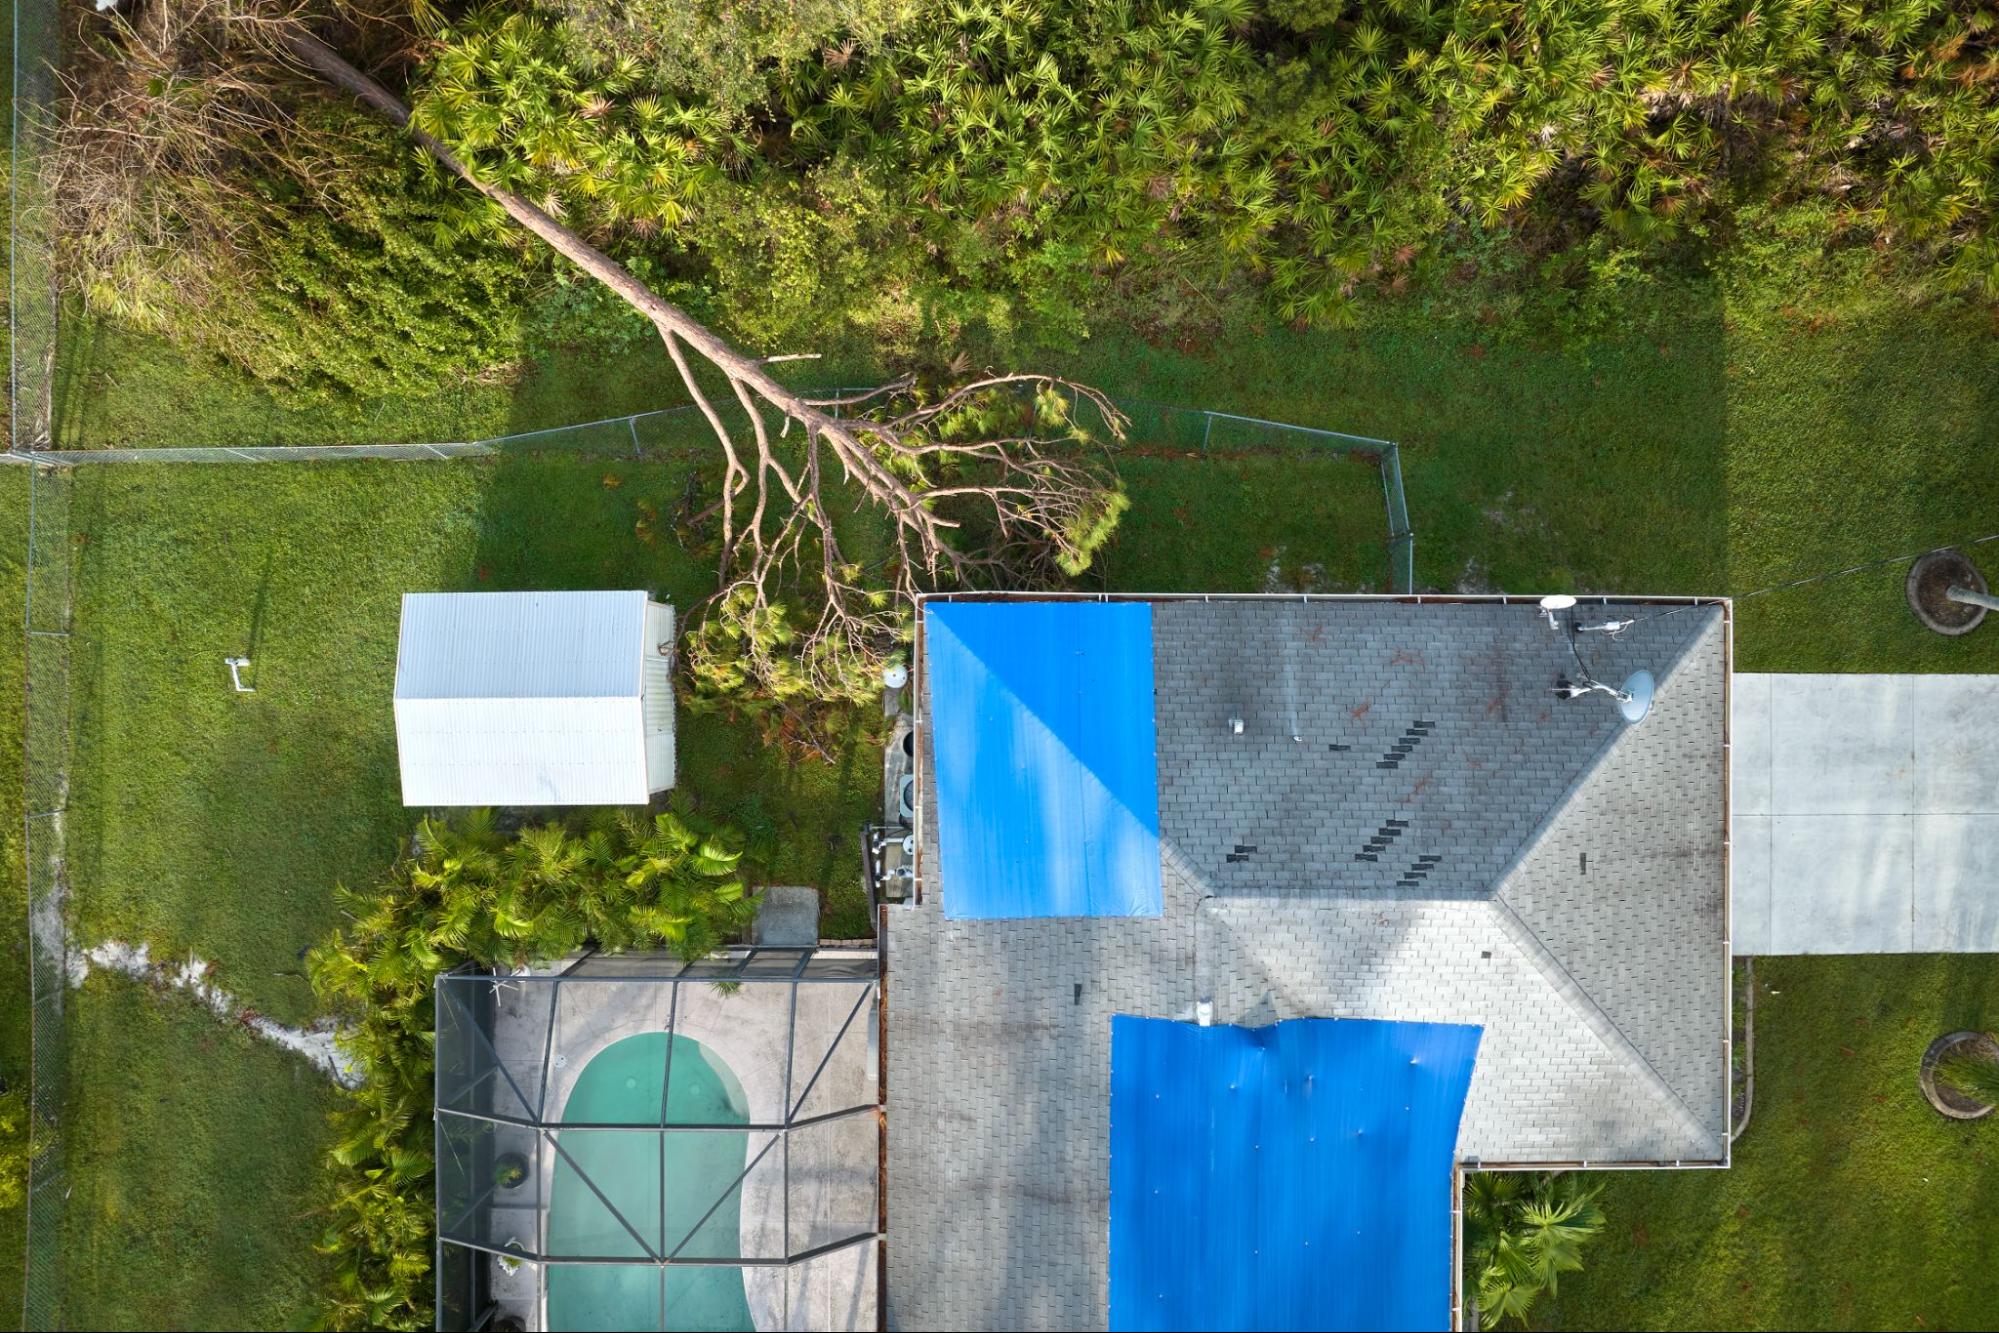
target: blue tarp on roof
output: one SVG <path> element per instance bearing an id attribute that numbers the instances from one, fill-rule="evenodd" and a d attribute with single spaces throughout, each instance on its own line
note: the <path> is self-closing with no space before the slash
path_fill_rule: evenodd
<path id="1" fill-rule="evenodd" d="M 925 648 L 944 916 L 957 919 L 1086 916 L 1158 916 L 1162 909 L 1150 605 L 1140 603 L 1002 601 L 929 603 L 925 612 Z"/>
<path id="2" fill-rule="evenodd" d="M 1109 1305 L 1111 1329 L 1416 1330 L 1449 1328 L 1451 1313 L 1451 1193 L 1455 1142 L 1481 1032 L 1477 1026 L 1304 1018 L 1261 1028 L 1213 1027 L 1119 1015 L 1112 1020 Z"/>

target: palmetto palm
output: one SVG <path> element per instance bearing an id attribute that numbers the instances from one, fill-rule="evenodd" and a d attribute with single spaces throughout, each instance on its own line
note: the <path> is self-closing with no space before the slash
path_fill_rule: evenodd
<path id="1" fill-rule="evenodd" d="M 1601 1231 L 1605 1220 L 1596 1202 L 1598 1190 L 1584 1187 L 1574 1175 L 1556 1174 L 1476 1173 L 1467 1177 L 1463 1201 L 1466 1264 L 1475 1293 L 1482 1328 L 1495 1328 L 1509 1318 L 1524 1326 L 1540 1295 L 1556 1293 L 1560 1275 L 1581 1270 L 1584 1246 Z"/>
<path id="2" fill-rule="evenodd" d="M 335 1141 L 327 1160 L 337 1188 L 320 1248 L 335 1260 L 336 1290 L 328 1320 L 342 1328 L 416 1328 L 429 1324 L 432 1174 L 430 1101 L 435 1025 L 433 983 L 438 973 L 465 963 L 504 968 L 561 957 L 590 942 L 609 950 L 661 947 L 692 960 L 734 938 L 754 915 L 755 901 L 742 880 L 742 837 L 666 811 L 649 818 L 629 813 L 600 818 L 584 827 L 546 822 L 510 837 L 498 831 L 489 812 L 477 811 L 420 825 L 413 855 L 398 862 L 375 890 L 339 896 L 350 924 L 308 955 L 308 974 L 324 1004 L 352 1019 L 344 1053 L 365 1078 L 335 1117 Z"/>

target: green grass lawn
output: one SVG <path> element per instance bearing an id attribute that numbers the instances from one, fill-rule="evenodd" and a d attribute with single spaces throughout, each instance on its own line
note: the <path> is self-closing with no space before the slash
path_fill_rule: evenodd
<path id="1" fill-rule="evenodd" d="M 296 1023 L 314 1014 L 297 953 L 338 923 L 332 888 L 379 874 L 414 821 L 398 800 L 391 697 L 400 593 L 415 589 L 647 586 L 689 607 L 711 587 L 712 574 L 668 538 L 643 541 L 635 530 L 644 505 L 669 514 L 686 486 L 687 465 L 569 456 L 517 456 L 479 461 L 306 463 L 259 467 L 111 466 L 76 471 L 72 507 L 78 586 L 70 847 L 72 918 L 82 939 L 148 940 L 158 957 L 194 952 L 219 964 L 219 980 L 265 1014 Z M 1282 476 L 1306 480 L 1320 502 L 1271 523 L 1257 497 L 1282 478 L 1269 456 L 1139 460 L 1129 479 L 1142 519 L 1120 535 L 1112 562 L 1117 586 L 1227 588 L 1266 580 L 1323 585 L 1381 576 L 1379 474 L 1353 461 L 1322 453 L 1289 464 Z M 880 808 L 880 749 L 857 733 L 834 765 L 799 761 L 725 718 L 683 710 L 678 721 L 681 797 L 751 830 L 767 882 L 815 884 L 826 893 L 825 931 L 837 937 L 872 934 L 861 890 L 858 828 Z M 69 1290 L 98 1281 L 98 1257 L 121 1248 L 135 1288 L 184 1264 L 165 1231 L 139 1230 L 100 1203 L 133 1190 L 131 1155 L 100 1151 L 72 1127 Z M 146 1090 L 169 1081 L 182 1049 L 133 1047 L 115 1063 L 89 1060 L 77 1036 L 71 1125 L 147 1116 Z M 247 1129 L 240 1116 L 177 1123 L 177 1152 L 220 1160 Z M 73 1000 L 78 1029 L 98 1033 L 130 987 L 92 985 Z M 243 1116 L 296 1115 L 320 1090 L 277 1083 Z M 222 659 L 241 652 L 253 659 L 255 694 L 234 694 Z M 1187 524 L 1215 533 L 1189 557 Z M 204 1058 L 228 1065 L 238 1048 L 225 1044 Z M 193 1012 L 179 997 L 160 998 L 162 1009 Z M 273 1194 L 269 1206 L 282 1212 L 298 1200 Z"/>
<path id="2" fill-rule="evenodd" d="M 685 481 L 683 468 L 584 458 L 513 458 L 477 462 L 304 464 L 266 467 L 116 467 L 82 470 L 76 477 L 79 597 L 71 858 L 76 926 L 85 938 L 149 939 L 158 951 L 196 951 L 225 965 L 226 982 L 258 1008 L 289 1022 L 313 1012 L 296 956 L 334 925 L 333 885 L 366 883 L 381 871 L 416 818 L 399 803 L 391 699 L 400 595 L 407 590 L 646 587 L 687 607 L 707 591 L 713 578 L 670 541 L 644 542 L 634 533 L 641 503 L 671 510 Z M 794 762 L 744 726 L 684 710 L 678 722 L 681 790 L 700 807 L 763 831 L 769 881 L 818 885 L 828 893 L 828 928 L 853 935 L 868 929 L 859 879 L 858 827 L 879 802 L 879 763 L 862 745 L 839 766 Z M 232 693 L 223 657 L 249 654 L 256 693 Z"/>
<path id="3" fill-rule="evenodd" d="M 1711 280 L 1648 289 L 1619 309 L 1612 328 L 1584 334 L 1527 320 L 1428 319 L 1411 310 L 1384 310 L 1353 331 L 1299 333 L 1251 325 L 1228 328 L 1193 351 L 1174 351 L 1113 331 L 1039 364 L 1123 394 L 1400 440 L 1421 585 L 1427 588 L 1749 594 L 1797 578 L 1999 531 L 1999 473 L 1986 459 L 1999 437 L 1999 339 L 1989 316 L 1967 311 L 1894 309 L 1862 301 L 1836 319 L 1790 313 L 1770 295 Z M 73 445 L 464 439 L 533 429 L 676 403 L 682 391 L 649 346 L 607 357 L 556 353 L 511 380 L 465 384 L 421 403 L 288 409 L 220 366 L 190 366 L 155 340 L 96 334 L 92 391 L 66 398 L 63 439 Z M 1999 670 L 1999 634 L 1949 642 L 1919 629 L 1900 603 L 1900 568 L 1745 599 L 1739 608 L 1738 666 L 1747 670 Z M 1328 585 L 1377 586 L 1378 507 L 1340 513 L 1327 549 L 1306 555 L 1279 531 L 1322 498 L 1270 469 L 1235 492 L 1176 479 L 1173 504 L 1130 515 L 1132 529 L 1195 518 L 1207 530 L 1267 525 L 1286 582 L 1310 581 L 1303 564 L 1325 565 Z M 789 367 L 800 380 L 864 380 L 866 370 L 838 359 Z M 1152 573 L 1214 587 L 1221 574 L 1184 553 Z M 1263 586 L 1268 562 L 1228 569 L 1229 586 Z M 1135 482 L 1163 460 L 1133 456 L 1124 469 Z"/>
<path id="4" fill-rule="evenodd" d="M 0 1083 L 26 1088 L 30 1069 L 30 988 L 22 808 L 23 638 L 21 633 L 24 589 L 25 541 L 15 535 L 25 533 L 30 475 L 26 467 L 0 466 L 0 533 L 9 534 L 0 545 L 0 803 Z M 0 1330 L 18 1327 L 21 1318 L 25 1208 L 0 1209 Z"/>
<path id="5" fill-rule="evenodd" d="M 355 401 L 284 401 L 224 362 L 189 359 L 161 340 L 73 318 L 66 327 L 56 399 L 57 443 L 64 448 L 215 445 L 470 441 L 638 412 L 686 400 L 685 389 L 660 345 L 650 341 L 631 351 L 554 350 L 515 371 L 449 384 L 423 399 Z M 873 382 L 841 359 L 780 364 L 773 371 L 792 383 L 815 385 Z"/>
<path id="6" fill-rule="evenodd" d="M 1580 1329 L 1989 1329 L 1999 1305 L 1999 1267 L 1993 1263 L 1999 1215 L 1999 1124 L 1950 1122 L 1928 1108 L 1914 1076 L 1926 1044 L 1942 1031 L 1993 1025 L 1999 1013 L 1999 964 L 1990 958 L 1884 957 L 1758 960 L 1756 1013 L 1757 1075 L 1754 1112 L 1728 1171 L 1604 1175 L 1607 1229 L 1586 1255 L 1587 1271 L 1564 1280 L 1559 1298 L 1539 1311 L 1548 1327 Z"/>
<path id="7" fill-rule="evenodd" d="M 136 982 L 95 977 L 78 992 L 68 1020 L 70 1085 L 65 1126 L 69 1173 L 65 1245 L 65 1327 L 101 1329 L 283 1329 L 309 1326 L 323 1274 L 313 1245 L 323 1229 L 320 1156 L 328 1142 L 333 1093 L 322 1077 L 294 1057 L 225 1024 L 184 997 L 156 995 Z"/>
<path id="8" fill-rule="evenodd" d="M 80 470 L 73 509 L 79 583 L 70 872 L 75 930 L 85 939 L 147 940 L 158 956 L 197 952 L 218 964 L 220 980 L 261 1011 L 294 1023 L 314 1013 L 297 954 L 338 922 L 332 888 L 379 875 L 415 819 L 399 805 L 390 701 L 400 592 L 412 589 L 645 586 L 690 604 L 713 578 L 669 542 L 646 544 L 634 532 L 641 501 L 671 508 L 684 469 L 588 459 L 513 457 L 469 463 L 337 463 L 258 468 L 130 467 Z M 266 1326 L 305 1299 L 298 1211 L 316 1205 L 324 1086 L 291 1057 L 258 1049 L 248 1065 L 241 1038 L 188 1045 L 215 1022 L 179 996 L 142 997 L 174 1039 L 120 1041 L 134 988 L 94 984 L 73 998 L 68 1154 L 72 1184 L 65 1279 L 71 1323 Z M 837 766 L 794 761 L 743 726 L 684 711 L 679 722 L 680 789 L 698 805 L 758 833 L 768 880 L 822 887 L 830 932 L 869 934 L 859 880 L 858 827 L 879 804 L 879 752 L 857 740 Z M 179 1162 L 227 1164 L 246 1135 L 293 1174 L 282 1186 L 259 1186 L 270 1162 L 215 1188 L 229 1195 L 225 1211 L 196 1173 L 172 1177 L 189 1198 L 147 1223 L 156 1188 L 140 1127 L 167 1116 L 171 1134 L 152 1146 Z M 221 1223 L 269 1234 L 268 1279 L 219 1282 L 192 1305 L 172 1303 L 213 1261 L 187 1264 L 189 1243 L 222 1253 L 209 1227 Z M 234 694 L 222 658 L 245 651 L 253 658 L 255 694 Z M 236 1091 L 215 1099 L 164 1091 L 213 1076 Z"/>
<path id="9" fill-rule="evenodd" d="M 1527 329 L 1502 336 L 1478 323 L 1433 326 L 1402 317 L 1348 333 L 1243 332 L 1193 355 L 1113 336 L 1086 346 L 1071 373 L 1124 393 L 1399 440 L 1421 586 L 1435 589 L 1748 594 L 1792 579 L 1999 532 L 1999 339 L 1989 318 L 1971 312 L 1871 311 L 1822 328 L 1694 288 L 1628 311 L 1631 328 L 1578 339 Z M 1949 640 L 1920 629 L 1905 606 L 1900 566 L 1748 599 L 1738 605 L 1737 668 L 1752 671 L 1999 671 L 1999 633 Z M 1278 485 L 1262 496 L 1267 507 L 1309 490 Z M 1984 548 L 1988 577 L 1999 572 L 1999 542 Z"/>

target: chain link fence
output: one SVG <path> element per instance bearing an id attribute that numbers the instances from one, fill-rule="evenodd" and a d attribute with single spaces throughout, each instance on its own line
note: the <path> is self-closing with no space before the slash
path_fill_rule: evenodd
<path id="1" fill-rule="evenodd" d="M 1386 512 L 1389 589 L 1402 593 L 1414 592 L 1413 554 L 1414 536 L 1409 520 L 1396 442 L 1240 415 L 1157 403 L 1141 399 L 1115 399 L 1116 405 L 1130 418 L 1129 439 L 1146 445 L 1195 451 L 1203 454 L 1252 451 L 1327 450 L 1374 463 L 1380 475 Z"/>
<path id="2" fill-rule="evenodd" d="M 363 459 L 421 461 L 555 451 L 648 460 L 704 451 L 713 446 L 708 424 L 691 403 L 637 414 L 472 441 L 392 444 L 157 447 L 16 451 L 0 460 L 65 466 L 122 463 L 252 464 Z M 1374 465 L 1380 476 L 1386 514 L 1389 588 L 1413 593 L 1413 545 L 1396 442 L 1239 415 L 1159 403 L 1142 399 L 1113 397 L 1113 404 L 1129 418 L 1128 440 L 1148 447 L 1210 453 L 1327 449 Z M 737 404 L 717 402 L 716 409 L 729 429 L 747 428 L 747 419 Z M 818 391 L 831 395 L 857 393 L 859 389 L 844 387 Z"/>
<path id="3" fill-rule="evenodd" d="M 64 926 L 64 814 L 68 792 L 71 584 L 68 472 L 64 468 L 31 462 L 27 466 L 23 619 L 24 689 L 23 734 L 24 858 L 29 962 L 30 1090 L 30 1154 L 22 1325 L 28 1329 L 57 1328 L 62 1318 L 60 1243 L 66 1189 L 61 1129 L 66 1067 L 63 1022 L 67 962 Z M 10 450 L 25 454 L 50 443 L 58 326 L 58 304 L 48 202 L 42 188 L 41 164 L 55 91 L 55 58 L 59 42 L 59 0 L 15 0 L 12 13 L 8 297 Z"/>

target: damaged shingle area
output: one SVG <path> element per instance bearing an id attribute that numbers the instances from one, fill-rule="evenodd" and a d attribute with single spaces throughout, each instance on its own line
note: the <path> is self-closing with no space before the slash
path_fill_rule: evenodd
<path id="1" fill-rule="evenodd" d="M 1162 918 L 945 922 L 935 845 L 923 845 L 924 904 L 888 913 L 889 1319 L 900 1327 L 1102 1327 L 1106 1323 L 1109 1029 L 1113 1013 L 1190 1018 L 1197 998 L 1213 999 L 1215 1022 L 1257 1024 L 1310 1015 L 1479 1023 L 1486 1029 L 1458 1144 L 1460 1160 L 1494 1163 L 1717 1162 L 1726 1156 L 1728 1076 L 1724 821 L 1725 624 L 1720 604 L 1617 602 L 1579 607 L 1584 620 L 1637 619 L 1619 639 L 1585 635 L 1579 643 L 1592 675 L 1614 685 L 1642 667 L 1660 682 L 1651 715 L 1629 727 L 1606 698 L 1560 701 L 1550 688 L 1577 663 L 1532 605 L 1245 598 L 1152 603 L 1164 913 Z M 923 830 L 936 830 L 934 797 L 926 792 Z"/>

